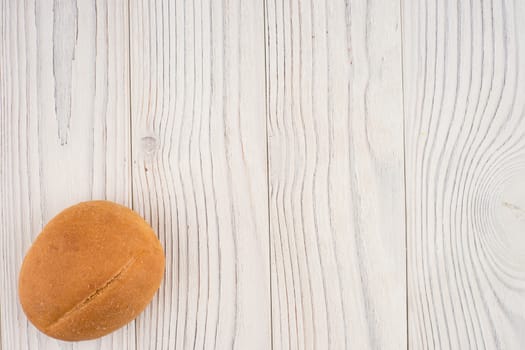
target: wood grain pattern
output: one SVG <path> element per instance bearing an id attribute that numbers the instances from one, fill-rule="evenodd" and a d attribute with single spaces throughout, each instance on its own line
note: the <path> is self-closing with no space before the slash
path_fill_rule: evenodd
<path id="1" fill-rule="evenodd" d="M 0 349 L 404 349 L 520 349 L 525 347 L 525 179 L 525 23 L 525 2 L 516 0 L 423 1 L 205 0 L 186 1 L 107 0 L 0 1 L 0 287 Z M 135 322 L 103 339 L 73 344 L 56 341 L 39 333 L 24 317 L 16 296 L 18 271 L 24 255 L 43 225 L 63 207 L 92 198 L 107 198 L 135 208 L 152 224 L 166 250 L 166 278 L 153 302 Z"/>
<path id="2" fill-rule="evenodd" d="M 480 1 L 403 1 L 404 93 L 406 116 L 406 171 L 407 185 L 409 336 L 410 349 L 522 349 L 525 345 L 525 262 L 524 255 L 525 143 L 525 26 L 522 19 L 525 14 L 525 4 L 521 1 L 484 0 Z"/>
<path id="3" fill-rule="evenodd" d="M 133 207 L 144 215 L 158 233 L 166 252 L 167 266 L 164 282 L 152 305 L 138 321 L 137 334 L 137 349 L 270 349 L 270 306 L 266 150 L 263 4 L 259 1 L 159 1 L 155 2 L 132 0 L 131 5 L 132 120 L 133 130 Z"/>
<path id="4" fill-rule="evenodd" d="M 269 163 L 273 336 L 273 349 L 401 349 L 406 347 L 404 186 L 403 181 L 403 128 L 400 23 L 399 7 L 395 2 L 293 1 L 268 1 L 266 9 L 269 151 Z"/>
<path id="5" fill-rule="evenodd" d="M 38 332 L 25 318 L 17 298 L 17 276 L 24 254 L 44 224 L 62 209 L 79 201 L 94 198 L 107 198 L 126 205 L 131 205 L 131 179 L 129 127 L 130 118 L 129 97 L 128 7 L 126 1 L 109 2 L 101 1 L 13 1 L 5 0 L 0 2 L 0 163 L 0 264 L 2 271 L 0 301 L 0 349 L 135 349 L 134 323 L 101 340 L 74 344 L 56 341 Z"/>

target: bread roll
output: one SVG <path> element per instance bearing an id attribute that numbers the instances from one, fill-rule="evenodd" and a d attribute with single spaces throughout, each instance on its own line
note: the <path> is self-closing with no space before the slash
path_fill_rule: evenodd
<path id="1" fill-rule="evenodd" d="M 29 250 L 23 262 L 19 277 L 19 296 L 22 307 L 29 320 L 41 331 L 54 338 L 71 341 L 91 339 L 103 336 L 123 326 L 139 315 L 151 300 L 159 287 L 163 276 L 165 261 L 162 247 L 153 230 L 138 214 L 123 206 L 107 201 L 90 201 L 77 204 L 61 212 L 46 225 Z"/>

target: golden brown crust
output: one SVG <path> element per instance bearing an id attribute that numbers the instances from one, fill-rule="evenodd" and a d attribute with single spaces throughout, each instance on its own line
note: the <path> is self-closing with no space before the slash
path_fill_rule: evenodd
<path id="1" fill-rule="evenodd" d="M 25 257 L 20 273 L 19 282 L 19 296 L 24 311 L 32 323 L 43 332 L 53 337 L 64 340 L 79 340 L 90 339 L 102 336 L 121 327 L 136 317 L 147 305 L 159 287 L 163 275 L 165 263 L 161 245 L 150 226 L 137 214 L 125 207 L 108 201 L 91 201 L 81 203 L 66 209 L 50 221 L 37 238 Z"/>

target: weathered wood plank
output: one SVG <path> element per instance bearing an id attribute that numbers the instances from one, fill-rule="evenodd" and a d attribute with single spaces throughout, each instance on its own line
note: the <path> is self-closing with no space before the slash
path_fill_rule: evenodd
<path id="1" fill-rule="evenodd" d="M 100 340 L 73 344 L 56 341 L 40 333 L 28 322 L 19 305 L 17 294 L 18 273 L 24 254 L 44 224 L 62 209 L 79 201 L 95 198 L 105 198 L 131 206 L 130 121 L 129 96 L 128 1 L 15 1 L 3 0 L 0 5 L 0 240 L 1 287 L 0 300 L 0 349 L 135 349 L 134 323 Z"/>
<path id="2" fill-rule="evenodd" d="M 403 163 L 403 127 L 400 16 L 398 3 L 385 1 L 269 1 L 266 8 L 269 150 L 273 339 L 274 349 L 402 349 L 406 347 L 405 240 Z"/>
<path id="3" fill-rule="evenodd" d="M 133 0 L 131 4 L 131 39 L 134 208 L 144 215 L 158 233 L 166 252 L 167 265 L 164 283 L 152 306 L 138 322 L 137 337 L 139 349 L 230 349 L 270 349 L 270 305 L 266 153 L 263 2 L 259 1 L 163 1 L 153 2 Z"/>
<path id="4" fill-rule="evenodd" d="M 406 152 L 408 248 L 409 345 L 415 349 L 523 349 L 525 345 L 525 266 L 524 252 L 525 164 L 525 62 L 523 54 L 525 47 L 524 1 L 404 1 L 403 9 L 405 106 L 406 114 Z"/>

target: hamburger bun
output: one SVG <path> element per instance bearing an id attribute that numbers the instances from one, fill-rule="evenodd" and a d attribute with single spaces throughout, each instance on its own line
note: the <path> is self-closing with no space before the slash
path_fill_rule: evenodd
<path id="1" fill-rule="evenodd" d="M 164 271 L 165 259 L 161 245 L 151 227 L 137 214 L 128 208 L 108 201 L 87 201 L 67 208 L 52 219 L 43 229 L 25 256 L 19 275 L 19 296 L 22 307 L 29 320 L 42 332 L 57 339 L 71 341 L 92 339 L 103 336 L 125 325 L 139 315 L 149 303 L 160 286 Z"/>

